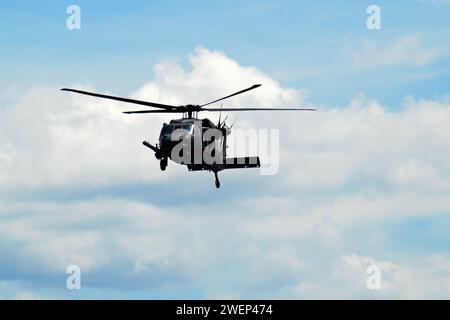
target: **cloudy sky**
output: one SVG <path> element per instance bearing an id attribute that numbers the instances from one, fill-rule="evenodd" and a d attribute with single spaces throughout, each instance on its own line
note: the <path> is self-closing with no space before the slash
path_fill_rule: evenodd
<path id="1" fill-rule="evenodd" d="M 0 298 L 159 298 L 308 298 L 450 298 L 450 60 L 450 2 L 442 0 L 368 2 L 242 1 L 213 2 L 209 1 L 62 1 L 14 1 L 0 6 Z M 59 92 L 60 87 L 71 87 L 171 104 L 202 103 L 257 83 L 263 87 L 225 102 L 224 106 L 273 107 L 317 107 L 314 113 L 239 114 L 235 128 L 279 129 L 279 173 L 267 176 L 256 170 L 221 172 L 222 189 L 215 190 L 211 173 L 190 173 L 172 162 L 163 174 L 151 151 L 141 145 L 142 140 L 156 141 L 162 122 L 171 119 L 166 116 L 131 116 L 120 113 L 130 106 Z M 66 289 L 66 267 L 78 264 L 82 273 L 82 290 Z M 81 7 L 81 30 L 66 29 L 67 8 L 71 3 Z M 373 3 L 381 8 L 381 30 L 368 30 L 366 8 Z M 368 290 L 366 269 L 373 264 L 382 270 L 381 290 Z M 217 122 L 217 114 L 204 114 Z M 238 115 L 229 113 L 230 121 Z"/>

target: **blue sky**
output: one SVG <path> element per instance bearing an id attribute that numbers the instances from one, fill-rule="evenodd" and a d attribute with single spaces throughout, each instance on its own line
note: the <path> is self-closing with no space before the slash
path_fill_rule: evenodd
<path id="1" fill-rule="evenodd" d="M 334 2 L 270 1 L 232 1 L 205 4 L 201 1 L 133 1 L 126 5 L 111 0 L 107 3 L 83 1 L 77 3 L 82 9 L 82 31 L 71 32 L 65 29 L 65 9 L 71 2 L 44 1 L 38 4 L 17 1 L 12 4 L 2 4 L 0 35 L 4 45 L 0 54 L 6 63 L 0 85 L 4 88 L 12 82 L 24 85 L 36 83 L 55 84 L 83 81 L 94 83 L 102 89 L 126 94 L 152 77 L 152 65 L 168 57 L 183 59 L 198 45 L 221 50 L 244 65 L 256 66 L 286 85 L 304 88 L 310 91 L 312 101 L 319 103 L 344 105 L 360 91 L 389 105 L 399 104 L 405 95 L 417 97 L 439 97 L 446 93 L 448 80 L 447 39 L 450 33 L 447 21 L 450 17 L 448 6 L 412 1 L 382 1 L 377 4 L 383 8 L 381 31 L 371 31 L 365 28 L 367 3 L 359 1 Z M 405 66 L 364 70 L 353 70 L 344 52 L 363 38 L 374 40 L 385 46 L 391 41 L 412 34 L 420 35 L 422 47 L 436 47 L 444 53 L 424 69 Z M 393 77 L 392 83 L 385 80 Z"/>
<path id="2" fill-rule="evenodd" d="M 449 173 L 450 73 L 450 3 L 444 0 L 428 1 L 320 1 L 150 1 L 9 2 L 0 4 L 0 263 L 0 298 L 427 298 L 448 298 L 450 294 L 450 259 L 448 229 L 450 225 Z M 192 174 L 172 163 L 163 175 L 152 154 L 140 145 L 143 139 L 155 141 L 165 117 L 122 117 L 123 105 L 59 93 L 58 88 L 71 86 L 168 103 L 200 103 L 260 81 L 264 85 L 255 92 L 226 102 L 228 106 L 317 106 L 317 113 L 296 117 L 240 114 L 237 126 L 280 129 L 280 170 L 275 176 L 261 176 L 258 171 L 223 172 L 220 192 L 214 188 L 211 174 Z M 70 291 L 65 288 L 65 266 L 75 264 L 82 266 L 82 291 Z M 366 267 L 373 263 L 382 267 L 385 283 L 380 291 L 366 289 Z M 81 8 L 81 30 L 66 29 L 66 7 L 74 3 Z M 367 7 L 374 3 L 381 8 L 382 30 L 366 29 Z"/>

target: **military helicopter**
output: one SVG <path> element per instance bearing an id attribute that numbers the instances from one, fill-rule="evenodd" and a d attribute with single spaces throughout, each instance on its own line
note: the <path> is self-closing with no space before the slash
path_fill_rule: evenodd
<path id="1" fill-rule="evenodd" d="M 308 108 L 224 108 L 217 108 L 206 107 L 232 97 L 260 87 L 260 83 L 252 86 L 219 99 L 200 105 L 189 104 L 177 106 L 132 99 L 67 88 L 60 90 L 101 98 L 150 107 L 157 109 L 130 111 L 124 111 L 125 114 L 143 114 L 176 113 L 182 114 L 182 119 L 173 119 L 168 123 L 164 123 L 159 136 L 159 143 L 154 146 L 147 141 L 142 144 L 152 150 L 155 156 L 160 162 L 160 169 L 165 172 L 169 159 L 181 165 L 186 165 L 189 171 L 198 171 L 205 170 L 212 171 L 215 176 L 215 187 L 220 189 L 220 182 L 218 176 L 218 172 L 226 169 L 253 168 L 261 167 L 259 156 L 231 158 L 226 158 L 227 137 L 231 132 L 232 126 L 226 126 L 225 119 L 221 122 L 221 111 L 312 111 L 316 109 Z M 199 119 L 198 114 L 203 111 L 210 112 L 219 112 L 219 122 L 215 124 L 207 118 Z M 210 159 L 201 156 L 209 150 Z"/>

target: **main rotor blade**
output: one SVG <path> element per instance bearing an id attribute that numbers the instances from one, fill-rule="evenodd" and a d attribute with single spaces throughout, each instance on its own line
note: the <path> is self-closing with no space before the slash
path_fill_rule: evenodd
<path id="1" fill-rule="evenodd" d="M 203 107 L 217 102 L 231 97 L 234 96 L 238 95 L 243 93 L 257 88 L 261 86 L 261 84 L 257 84 L 250 87 L 240 91 L 227 96 L 211 102 L 201 105 L 201 107 Z"/>
<path id="2" fill-rule="evenodd" d="M 223 111 L 314 111 L 317 109 L 309 108 L 227 108 L 217 109 L 209 108 L 205 108 L 200 111 L 218 112 Z"/>
<path id="3" fill-rule="evenodd" d="M 176 110 L 179 108 L 175 106 L 156 103 L 138 100 L 120 97 L 101 94 L 90 92 L 85 91 L 66 88 L 64 88 L 60 90 L 63 91 L 67 91 L 85 95 L 108 99 L 115 100 L 128 103 L 136 104 L 159 108 L 167 110 Z"/>
<path id="4" fill-rule="evenodd" d="M 183 111 L 173 110 L 139 110 L 137 111 L 126 111 L 122 113 L 127 114 L 138 114 L 155 113 L 183 113 Z"/>

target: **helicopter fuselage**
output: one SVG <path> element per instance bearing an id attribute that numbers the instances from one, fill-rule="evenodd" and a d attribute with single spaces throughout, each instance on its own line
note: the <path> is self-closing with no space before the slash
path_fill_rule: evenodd
<path id="1" fill-rule="evenodd" d="M 200 157 L 194 153 L 203 153 L 208 146 L 219 152 L 224 152 L 224 148 L 221 147 L 224 142 L 226 145 L 226 137 L 231 131 L 225 127 L 221 128 L 208 119 L 183 118 L 171 120 L 170 123 L 164 123 L 159 136 L 159 143 L 157 146 L 158 151 L 154 153 L 157 159 L 162 159 L 167 158 L 179 164 L 188 165 L 188 167 L 197 168 L 199 164 L 208 169 L 209 168 Z M 187 159 L 182 154 L 187 151 L 193 156 Z M 225 157 L 224 153 L 221 159 Z"/>
<path id="2" fill-rule="evenodd" d="M 172 120 L 168 123 L 164 123 L 159 138 L 159 144 L 155 146 L 144 140 L 143 144 L 155 152 L 155 156 L 160 162 L 160 167 L 163 171 L 166 169 L 169 159 L 178 164 L 182 165 L 186 165 L 189 171 L 200 171 L 204 170 L 213 171 L 216 176 L 216 186 L 218 183 L 217 172 L 227 169 L 249 168 L 260 167 L 260 162 L 259 157 L 226 158 L 227 140 L 227 136 L 231 133 L 231 129 L 222 123 L 217 125 L 208 119 L 184 118 Z"/>

